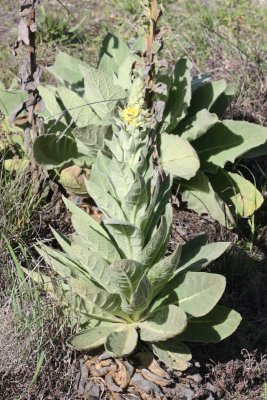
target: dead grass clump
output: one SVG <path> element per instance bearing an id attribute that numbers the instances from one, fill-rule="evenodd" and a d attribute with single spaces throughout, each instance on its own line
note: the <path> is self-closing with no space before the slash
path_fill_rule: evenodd
<path id="1" fill-rule="evenodd" d="M 218 363 L 210 366 L 210 370 L 208 377 L 213 386 L 217 388 L 217 394 L 218 398 L 228 400 L 236 399 L 241 400 L 262 400 L 263 386 L 267 378 L 267 360 L 266 356 L 260 356 L 258 359 L 256 351 L 250 353 L 244 349 L 242 352 L 242 359 L 238 360 L 232 360 L 224 364 Z"/>

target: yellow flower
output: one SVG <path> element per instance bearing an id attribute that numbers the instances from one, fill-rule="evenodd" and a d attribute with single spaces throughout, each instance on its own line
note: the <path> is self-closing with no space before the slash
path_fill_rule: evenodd
<path id="1" fill-rule="evenodd" d="M 125 108 L 122 112 L 122 117 L 127 124 L 132 125 L 138 126 L 139 125 L 136 120 L 137 118 L 140 114 L 141 110 L 139 106 L 132 106 Z"/>

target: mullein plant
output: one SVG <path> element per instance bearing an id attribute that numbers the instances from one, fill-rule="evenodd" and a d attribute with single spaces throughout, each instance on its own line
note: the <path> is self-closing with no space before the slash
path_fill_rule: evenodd
<path id="1" fill-rule="evenodd" d="M 54 272 L 50 277 L 40 272 L 24 270 L 32 279 L 42 284 L 47 293 L 58 301 L 76 333 L 67 339 L 67 343 L 72 349 L 89 351 L 104 346 L 107 353 L 116 358 L 128 356 L 137 350 L 141 341 L 150 347 L 156 356 L 168 366 L 178 370 L 185 370 L 189 365 L 191 354 L 186 342 L 218 342 L 233 333 L 239 325 L 241 318 L 237 312 L 217 304 L 225 289 L 225 278 L 217 274 L 201 272 L 207 265 L 222 254 L 228 248 L 229 243 L 206 244 L 206 239 L 203 235 L 184 245 L 179 244 L 172 254 L 168 250 L 172 224 L 172 208 L 169 202 L 173 176 L 158 169 L 155 163 L 155 143 L 152 111 L 146 108 L 144 79 L 136 70 L 126 106 L 119 111 L 112 124 L 113 138 L 105 141 L 110 153 L 99 150 L 89 178 L 86 182 L 86 188 L 103 214 L 100 223 L 67 199 L 63 199 L 72 214 L 72 223 L 75 231 L 71 238 L 65 237 L 53 230 L 54 236 L 64 251 L 56 250 L 41 243 L 37 250 Z"/>

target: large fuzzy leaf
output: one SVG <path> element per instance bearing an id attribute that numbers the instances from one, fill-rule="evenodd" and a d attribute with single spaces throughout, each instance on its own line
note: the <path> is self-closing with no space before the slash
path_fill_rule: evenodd
<path id="1" fill-rule="evenodd" d="M 222 242 L 206 244 L 206 237 L 202 235 L 183 245 L 181 257 L 179 267 L 177 271 L 177 275 L 189 271 L 200 271 L 208 265 L 213 261 L 220 257 L 229 247 L 231 243 L 229 242 Z"/>
<path id="2" fill-rule="evenodd" d="M 123 326 L 119 329 L 115 330 L 108 335 L 106 339 L 105 346 L 106 351 L 113 357 L 125 357 L 130 355 L 135 349 L 137 345 L 138 339 L 138 334 L 135 327 L 129 324 L 125 326 Z"/>
<path id="3" fill-rule="evenodd" d="M 0 89 L 0 109 L 2 113 L 8 117 L 9 117 L 12 112 L 21 104 L 27 99 L 27 95 L 25 92 L 17 90 L 4 90 Z"/>
<path id="4" fill-rule="evenodd" d="M 115 34 L 108 33 L 104 39 L 102 43 L 102 46 L 100 52 L 100 64 L 101 66 L 101 61 L 103 56 L 105 55 L 111 58 L 111 63 L 112 65 L 112 61 L 115 65 L 114 72 L 118 73 L 119 67 L 124 64 L 125 59 L 130 55 L 130 50 L 124 40 L 123 41 L 120 37 L 113 35 Z"/>
<path id="5" fill-rule="evenodd" d="M 176 304 L 188 314 L 196 317 L 200 317 L 210 312 L 218 302 L 222 295 L 225 289 L 226 281 L 224 277 L 220 275 L 202 272 L 188 272 L 184 275 L 179 275 L 170 282 L 160 294 L 159 299 L 155 301 L 154 309 L 165 304 Z"/>
<path id="6" fill-rule="evenodd" d="M 197 114 L 190 118 L 185 120 L 185 122 L 178 125 L 177 129 L 177 133 L 183 138 L 190 142 L 195 140 L 203 135 L 214 125 L 218 122 L 218 118 L 216 114 L 212 114 L 206 109 L 202 109 L 201 111 L 197 112 Z"/>
<path id="7" fill-rule="evenodd" d="M 144 274 L 144 269 L 142 265 L 135 261 L 127 259 L 122 259 L 124 260 L 119 260 L 114 262 L 111 266 L 110 280 L 117 293 L 119 293 L 122 298 L 127 300 L 130 303 L 132 300 L 135 292 Z"/>
<path id="8" fill-rule="evenodd" d="M 152 349 L 155 355 L 167 366 L 176 370 L 182 371 L 186 370 L 189 366 L 189 362 L 192 357 L 189 348 L 184 344 L 175 338 L 173 338 L 164 342 L 152 343 Z"/>
<path id="9" fill-rule="evenodd" d="M 101 150 L 103 151 L 105 147 L 105 139 L 110 139 L 112 136 L 112 130 L 111 126 L 89 125 L 82 128 L 76 128 L 72 131 L 72 135 L 74 136 L 77 146 L 78 151 L 83 154 L 87 155 L 92 154 L 96 157 L 98 151 Z"/>
<path id="10" fill-rule="evenodd" d="M 86 181 L 86 186 L 89 194 L 94 200 L 98 206 L 101 211 L 109 218 L 115 218 L 119 219 L 123 221 L 125 217 L 123 213 L 119 204 L 118 200 L 108 193 L 103 186 L 98 184 L 93 181 L 93 177 L 94 169 L 91 174 L 92 179 Z"/>
<path id="11" fill-rule="evenodd" d="M 87 280 L 90 278 L 86 272 L 87 271 L 83 271 L 77 259 L 75 259 L 73 253 L 71 258 L 64 254 L 41 243 L 40 247 L 36 247 L 37 251 L 44 260 L 53 270 L 55 272 L 59 275 L 65 278 L 75 277 Z"/>
<path id="12" fill-rule="evenodd" d="M 221 80 L 217 81 L 211 82 L 206 83 L 198 88 L 198 89 L 194 91 L 188 113 L 191 117 L 201 110 L 205 108 L 205 109 L 210 110 L 213 105 L 216 101 L 224 92 L 227 86 L 225 80 Z"/>
<path id="13" fill-rule="evenodd" d="M 178 340 L 183 340 L 193 342 L 216 343 L 224 339 L 232 334 L 236 330 L 240 323 L 242 318 L 239 313 L 226 307 L 217 305 L 209 314 L 199 318 L 189 318 L 186 330 L 182 334 L 178 336 Z"/>
<path id="14" fill-rule="evenodd" d="M 82 210 L 73 203 L 65 198 L 63 198 L 64 201 L 69 210 L 72 212 L 72 223 L 76 232 L 85 242 L 88 246 L 88 248 L 100 254 L 102 258 L 103 258 L 109 262 L 116 261 L 114 260 L 121 258 L 115 246 L 112 242 L 109 235 L 106 230 L 89 215 Z"/>
<path id="15" fill-rule="evenodd" d="M 117 103 L 125 98 L 125 91 L 121 88 L 119 86 L 115 86 L 111 78 L 105 73 L 101 70 L 97 70 L 91 67 L 86 67 L 88 68 L 81 67 L 81 71 L 83 75 L 85 84 L 85 98 L 91 105 L 96 114 L 102 119 L 106 118 L 114 109 Z"/>
<path id="16" fill-rule="evenodd" d="M 121 254 L 121 258 L 126 258 L 135 260 L 139 260 L 139 255 L 142 250 L 143 246 L 143 237 L 141 232 L 135 225 L 125 222 L 121 220 L 104 220 L 105 225 L 110 234 L 114 239 Z"/>
<path id="17" fill-rule="evenodd" d="M 150 283 L 152 289 L 153 297 L 155 297 L 166 284 L 173 276 L 174 272 L 177 268 L 179 264 L 182 249 L 182 245 L 178 245 L 176 249 L 170 256 L 166 257 L 162 260 L 152 266 L 148 271 L 147 276 Z"/>
<path id="18" fill-rule="evenodd" d="M 160 134 L 160 146 L 161 164 L 164 170 L 170 172 L 173 176 L 185 179 L 189 179 L 195 176 L 200 166 L 199 158 L 195 150 L 187 140 L 176 135 L 164 134 Z"/>
<path id="19" fill-rule="evenodd" d="M 239 157 L 240 157 L 248 151 L 266 142 L 267 138 L 267 128 L 254 124 L 243 121 L 236 121 L 226 120 L 215 125 L 204 135 L 194 142 L 194 146 L 200 159 L 204 169 L 208 171 L 214 172 L 218 170 L 218 167 L 224 167 L 227 162 L 234 162 Z"/>
<path id="20" fill-rule="evenodd" d="M 154 342 L 163 341 L 173 337 L 177 335 L 182 332 L 185 328 L 187 323 L 187 319 L 186 315 L 182 309 L 174 305 L 169 305 L 162 308 L 150 315 L 148 320 L 139 323 L 138 326 L 140 330 L 140 335 L 142 340 L 150 342 Z"/>
<path id="21" fill-rule="evenodd" d="M 196 176 L 188 181 L 179 182 L 175 182 L 175 185 L 181 185 L 181 193 L 183 201 L 187 202 L 188 208 L 193 210 L 200 214 L 208 214 L 212 217 L 217 220 L 223 225 L 227 226 L 231 226 L 235 223 L 230 211 L 228 207 L 213 189 L 213 188 L 207 176 L 203 173 L 199 172 Z"/>
<path id="22" fill-rule="evenodd" d="M 45 86 L 39 85 L 38 90 L 42 98 L 45 103 L 45 110 L 42 114 L 44 119 L 44 123 L 49 126 L 50 132 L 56 132 L 57 128 L 62 130 L 66 129 L 67 124 L 67 120 L 65 116 L 65 113 L 60 105 L 56 96 L 56 91 L 54 87 L 49 86 Z"/>
<path id="23" fill-rule="evenodd" d="M 85 300 L 90 302 L 94 304 L 101 309 L 107 312 L 117 316 L 124 317 L 124 313 L 122 313 L 121 308 L 121 299 L 119 295 L 114 293 L 111 293 L 105 290 L 100 289 L 90 282 L 85 282 L 81 280 L 71 278 L 70 283 L 71 290 Z"/>
<path id="24" fill-rule="evenodd" d="M 62 166 L 71 160 L 79 158 L 79 155 L 76 143 L 73 139 L 67 136 L 60 138 L 55 134 L 49 134 L 40 136 L 35 139 L 33 147 L 34 157 L 37 163 L 43 167 L 47 169 L 51 169 Z"/>
<path id="25" fill-rule="evenodd" d="M 71 118 L 73 122 L 74 126 L 80 127 L 84 127 L 93 124 L 100 124 L 101 120 L 93 110 L 92 107 L 87 100 L 86 100 L 73 91 L 63 86 L 62 86 L 57 89 L 57 93 L 64 106 Z"/>
<path id="26" fill-rule="evenodd" d="M 150 203 L 141 221 L 141 228 L 143 233 L 144 231 L 145 243 L 149 241 L 162 216 L 166 210 L 171 214 L 170 220 L 172 217 L 172 208 L 168 205 L 172 187 L 172 179 L 169 173 L 164 180 L 160 179 L 158 175 L 156 181 L 156 186 L 153 190 L 151 198 Z"/>
<path id="27" fill-rule="evenodd" d="M 170 233 L 171 229 L 171 224 L 168 223 L 168 220 L 165 215 L 162 216 L 160 224 L 153 235 L 148 243 L 137 256 L 141 264 L 149 268 L 151 266 L 156 263 L 164 256 L 169 240 Z"/>
<path id="28" fill-rule="evenodd" d="M 109 334 L 115 327 L 117 328 L 116 324 L 109 324 L 111 325 L 101 326 L 84 330 L 68 338 L 67 343 L 70 347 L 76 350 L 81 351 L 87 350 L 88 351 L 92 350 L 101 346 L 105 343 L 106 339 Z"/>
<path id="29" fill-rule="evenodd" d="M 186 58 L 182 58 L 176 63 L 173 75 L 173 84 L 169 94 L 169 97 L 166 105 L 165 112 L 163 127 L 162 131 L 171 132 L 186 115 L 188 106 L 189 108 L 191 97 L 191 75 L 190 73 L 191 65 L 190 61 Z"/>
<path id="30" fill-rule="evenodd" d="M 218 174 L 214 176 L 215 175 L 210 174 L 210 180 L 215 190 L 226 203 L 231 211 L 235 214 L 241 217 L 247 217 L 251 215 L 262 205 L 264 200 L 262 195 L 252 183 L 239 174 L 235 173 L 228 172 L 220 169 Z"/>
<path id="31" fill-rule="evenodd" d="M 77 59 L 63 52 L 59 52 L 56 58 L 55 62 L 52 66 L 47 68 L 49 72 L 53 74 L 56 78 L 59 81 L 63 84 L 69 87 L 74 88 L 80 89 L 80 92 L 83 85 L 83 77 L 80 71 L 80 65 L 87 65 L 79 59 Z"/>
<path id="32" fill-rule="evenodd" d="M 148 189 L 144 178 L 138 175 L 135 181 L 132 185 L 129 191 L 123 200 L 122 205 L 124 212 L 128 219 L 131 223 L 135 224 L 139 216 L 143 216 L 146 210 L 148 202 L 149 196 Z"/>

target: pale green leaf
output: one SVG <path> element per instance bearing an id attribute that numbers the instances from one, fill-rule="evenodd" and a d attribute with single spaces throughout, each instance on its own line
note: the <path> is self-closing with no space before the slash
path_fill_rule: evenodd
<path id="1" fill-rule="evenodd" d="M 162 260 L 155 264 L 148 270 L 147 275 L 149 281 L 152 289 L 153 296 L 154 298 L 172 277 L 179 264 L 180 259 L 182 250 L 182 245 L 178 245 L 176 249 L 170 256 L 166 257 Z"/>
<path id="2" fill-rule="evenodd" d="M 152 349 L 154 353 L 159 359 L 161 361 L 168 367 L 177 370 L 181 371 L 185 371 L 189 366 L 189 362 L 192 357 L 189 348 L 177 339 L 177 338 L 173 338 L 164 342 L 152 343 Z"/>
<path id="3" fill-rule="evenodd" d="M 52 169 L 63 166 L 68 162 L 74 159 L 79 157 L 79 155 L 75 141 L 71 138 L 67 136 L 60 138 L 55 134 L 50 134 L 37 137 L 34 142 L 33 149 L 34 157 L 37 163 L 43 167 L 47 169 Z"/>
<path id="4" fill-rule="evenodd" d="M 24 91 L 16 90 L 8 91 L 10 90 L 4 90 L 0 89 L 0 109 L 1 111 L 5 116 L 9 117 L 12 112 L 21 104 L 27 99 L 27 95 Z"/>
<path id="5" fill-rule="evenodd" d="M 235 222 L 229 209 L 227 205 L 218 195 L 213 189 L 211 184 L 207 176 L 203 173 L 199 172 L 196 176 L 188 181 L 184 181 L 175 183 L 177 187 L 177 185 L 181 185 L 181 193 L 183 201 L 187 202 L 188 208 L 193 210 L 200 214 L 209 214 L 213 218 L 220 222 L 223 226 L 231 226 L 235 224 Z"/>
<path id="6" fill-rule="evenodd" d="M 72 131 L 72 135 L 73 135 L 76 142 L 78 151 L 83 154 L 88 155 L 93 155 L 96 157 L 98 150 L 104 151 L 105 145 L 105 139 L 108 139 L 112 137 L 112 130 L 111 126 L 91 125 L 81 128 L 76 128 Z"/>
<path id="7" fill-rule="evenodd" d="M 183 245 L 181 257 L 179 267 L 177 270 L 177 274 L 184 273 L 188 271 L 200 271 L 212 262 L 221 256 L 229 247 L 231 243 L 229 242 L 219 242 L 206 244 L 206 237 L 202 235 L 202 236 L 196 238 Z"/>
<path id="8" fill-rule="evenodd" d="M 57 90 L 58 95 L 64 106 L 70 116 L 72 120 L 75 125 L 74 126 L 80 127 L 84 127 L 93 124 L 100 124 L 101 120 L 93 110 L 93 105 L 88 104 L 89 102 L 83 98 L 73 91 L 65 87 L 61 86 Z"/>
<path id="9" fill-rule="evenodd" d="M 103 186 L 98 184 L 93 181 L 93 176 L 94 170 L 92 170 L 91 175 L 92 179 L 86 181 L 87 190 L 90 195 L 94 200 L 103 214 L 109 218 L 117 218 L 123 220 L 125 217 L 117 199 L 111 196 Z"/>
<path id="10" fill-rule="evenodd" d="M 204 109 L 197 113 L 197 114 L 178 125 L 177 129 L 177 133 L 183 138 L 190 142 L 195 140 L 205 134 L 214 124 L 218 122 L 218 118 L 216 114 L 211 114 L 208 110 Z"/>
<path id="11" fill-rule="evenodd" d="M 164 170 L 170 172 L 173 176 L 186 179 L 189 179 L 195 176 L 200 166 L 200 164 L 197 153 L 191 145 L 187 140 L 182 138 L 177 135 L 161 134 L 160 137 L 160 152 L 161 164 Z"/>
<path id="12" fill-rule="evenodd" d="M 121 260 L 118 260 L 111 264 L 110 269 L 110 280 L 114 288 L 116 293 L 119 293 L 121 297 L 131 303 L 135 292 L 144 274 L 144 270 L 143 266 L 139 263 L 130 259 L 125 259 Z"/>
<path id="13" fill-rule="evenodd" d="M 248 217 L 254 214 L 255 211 L 262 206 L 264 200 L 262 194 L 257 190 L 256 186 L 239 174 L 225 171 L 223 170 L 219 170 L 218 174 L 214 175 L 210 174 L 210 180 L 213 187 L 219 195 L 226 203 L 231 211 L 235 214 L 241 217 Z"/>
<path id="14" fill-rule="evenodd" d="M 193 92 L 193 94 L 189 110 L 188 111 L 189 115 L 191 116 L 195 115 L 199 111 L 205 108 L 205 109 L 210 110 L 213 105 L 219 97 L 223 94 L 226 89 L 227 85 L 225 80 L 217 80 L 219 81 L 210 82 L 206 83 Z"/>
<path id="15" fill-rule="evenodd" d="M 186 315 L 183 310 L 178 307 L 174 305 L 169 305 L 162 308 L 150 315 L 148 320 L 138 323 L 138 326 L 140 330 L 140 335 L 142 340 L 150 342 L 157 342 L 166 340 L 171 338 L 182 332 L 185 328 L 187 323 L 187 319 Z"/>
<path id="16" fill-rule="evenodd" d="M 168 223 L 168 220 L 164 214 L 161 219 L 160 225 L 152 236 L 150 240 L 137 256 L 140 263 L 148 268 L 159 261 L 164 255 L 168 246 L 171 229 L 171 224 Z M 171 211 L 169 207 L 167 208 Z"/>
<path id="17" fill-rule="evenodd" d="M 88 214 L 75 205 L 75 204 L 63 197 L 63 200 L 68 208 L 72 213 L 72 223 L 74 228 L 77 233 L 85 242 L 88 246 L 89 249 L 98 253 L 106 260 L 110 262 L 114 261 L 120 258 L 120 256 L 115 246 L 112 242 L 108 233 L 105 229 Z"/>
<path id="18" fill-rule="evenodd" d="M 173 84 L 171 89 L 169 95 L 164 114 L 165 114 L 163 124 L 162 131 L 170 132 L 175 129 L 179 122 L 186 116 L 188 107 L 189 107 L 191 98 L 191 76 L 190 72 L 192 64 L 187 58 L 182 58 L 178 60 L 175 66 L 173 74 Z"/>
<path id="19" fill-rule="evenodd" d="M 184 275 L 179 275 L 168 284 L 161 293 L 159 298 L 153 308 L 167 304 L 176 304 L 188 314 L 197 317 L 205 315 L 211 311 L 218 302 L 222 295 L 225 289 L 226 283 L 225 277 L 221 275 L 202 272 L 188 272 Z"/>
<path id="20" fill-rule="evenodd" d="M 139 255 L 143 248 L 143 237 L 141 232 L 135 225 L 128 223 L 124 221 L 113 219 L 115 220 L 104 220 L 104 223 L 111 236 L 113 237 L 121 254 L 121 258 L 126 258 L 135 260 L 139 260 Z"/>
<path id="21" fill-rule="evenodd" d="M 135 349 L 137 345 L 138 341 L 138 335 L 135 326 L 128 325 L 124 326 L 119 329 L 113 330 L 107 337 L 105 343 L 105 348 L 108 353 L 114 358 L 121 357 L 125 357 L 130 355 Z"/>
<path id="22" fill-rule="evenodd" d="M 100 52 L 100 61 L 103 55 L 105 55 L 109 56 L 112 60 L 116 66 L 115 72 L 117 73 L 119 68 L 124 62 L 130 54 L 130 50 L 125 41 L 111 33 L 108 33 L 104 39 L 102 43 L 102 46 Z"/>
<path id="23" fill-rule="evenodd" d="M 239 313 L 226 307 L 217 305 L 210 313 L 202 317 L 198 318 L 189 318 L 186 330 L 182 334 L 178 336 L 178 339 L 193 342 L 216 343 L 224 339 L 232 334 L 236 330 L 240 323 L 242 318 Z"/>
<path id="24" fill-rule="evenodd" d="M 91 105 L 96 114 L 102 119 L 106 118 L 108 114 L 113 111 L 118 102 L 125 98 L 125 92 L 121 87 L 115 86 L 111 78 L 105 73 L 101 70 L 97 70 L 91 67 L 86 67 L 88 68 L 81 67 L 81 71 L 84 77 L 85 87 L 85 98 Z"/>
<path id="25" fill-rule="evenodd" d="M 60 82 L 65 85 L 74 88 L 83 88 L 83 77 L 80 71 L 80 65 L 87 65 L 80 60 L 81 59 L 77 59 L 63 52 L 59 52 L 53 65 L 47 68 L 49 72 L 53 74 L 56 78 Z"/>
<path id="26" fill-rule="evenodd" d="M 116 326 L 116 324 L 110 324 L 110 325 L 91 328 L 84 330 L 68 338 L 66 343 L 72 348 L 79 351 L 87 350 L 88 351 L 95 349 L 105 344 L 106 339 L 109 334 Z"/>
<path id="27" fill-rule="evenodd" d="M 217 171 L 218 167 L 224 167 L 227 162 L 233 162 L 244 154 L 250 150 L 259 146 L 266 142 L 267 138 L 267 128 L 262 126 L 242 121 L 238 121 L 224 120 L 224 121 L 215 125 L 204 135 L 194 142 L 194 146 L 200 159 L 204 169 L 212 172 Z"/>

